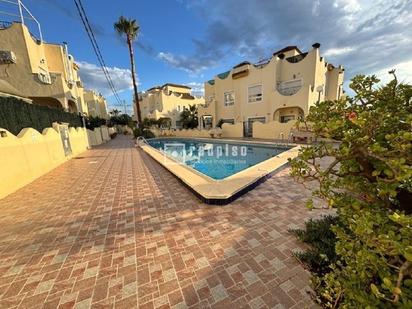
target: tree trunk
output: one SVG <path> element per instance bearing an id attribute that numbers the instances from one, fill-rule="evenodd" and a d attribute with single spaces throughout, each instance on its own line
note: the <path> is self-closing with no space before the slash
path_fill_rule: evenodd
<path id="1" fill-rule="evenodd" d="M 142 122 L 140 107 L 137 87 L 136 80 L 135 65 L 134 58 L 134 54 L 131 37 L 127 36 L 127 42 L 129 49 L 130 58 L 131 66 L 131 70 L 133 83 L 134 93 L 134 100 L 136 107 L 137 117 L 139 126 L 139 128 Z"/>

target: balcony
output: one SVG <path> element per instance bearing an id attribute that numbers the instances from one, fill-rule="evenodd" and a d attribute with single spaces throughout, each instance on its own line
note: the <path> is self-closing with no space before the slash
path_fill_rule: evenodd
<path id="1" fill-rule="evenodd" d="M 248 75 L 249 71 L 250 63 L 246 61 L 245 61 L 233 67 L 232 72 L 232 79 L 236 79 L 244 77 Z"/>
<path id="2" fill-rule="evenodd" d="M 285 96 L 291 96 L 295 94 L 302 88 L 303 84 L 303 80 L 301 79 L 297 79 L 295 80 L 291 80 L 282 82 L 278 82 L 277 87 L 277 91 L 281 94 Z"/>

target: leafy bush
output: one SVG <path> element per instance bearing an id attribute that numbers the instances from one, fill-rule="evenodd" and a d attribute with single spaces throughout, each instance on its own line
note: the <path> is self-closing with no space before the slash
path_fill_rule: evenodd
<path id="1" fill-rule="evenodd" d="M 160 117 L 157 121 L 157 126 L 160 128 L 169 128 L 170 130 L 171 124 L 171 119 L 167 117 Z"/>
<path id="2" fill-rule="evenodd" d="M 320 219 L 314 220 L 312 219 L 305 223 L 305 230 L 300 229 L 290 230 L 290 232 L 296 236 L 301 241 L 310 245 L 310 249 L 303 252 L 297 252 L 293 254 L 308 267 L 310 271 L 319 275 L 324 274 L 330 271 L 330 264 L 336 261 L 337 258 L 335 250 L 336 236 L 330 228 L 334 225 L 339 225 L 339 218 L 335 216 L 325 216 Z"/>
<path id="3" fill-rule="evenodd" d="M 94 130 L 93 129 L 101 126 L 106 125 L 107 122 L 106 119 L 101 118 L 96 116 L 97 117 L 90 116 L 85 118 L 86 124 L 86 128 L 90 130 Z"/>
<path id="4" fill-rule="evenodd" d="M 148 128 L 154 126 L 158 126 L 158 120 L 151 118 L 144 118 L 142 122 L 143 127 L 147 127 Z"/>
<path id="5" fill-rule="evenodd" d="M 16 135 L 24 128 L 30 127 L 35 129 L 41 133 L 46 127 L 51 127 L 53 122 L 67 123 L 73 127 L 83 127 L 82 119 L 78 114 L 68 113 L 61 109 L 31 104 L 19 99 L 12 97 L 0 97 L 0 128 L 3 128 Z"/>
<path id="6" fill-rule="evenodd" d="M 109 126 L 122 125 L 126 125 L 133 129 L 134 125 L 135 127 L 134 122 L 131 116 L 127 114 L 123 114 L 117 115 L 119 114 L 115 114 L 109 118 Z"/>
<path id="7" fill-rule="evenodd" d="M 337 144 L 323 142 L 301 149 L 299 157 L 291 161 L 292 170 L 291 174 L 299 180 L 314 180 L 319 182 L 319 188 L 313 194 L 325 199 L 331 207 L 336 207 L 341 225 L 331 227 L 337 238 L 336 247 L 337 260 L 330 265 L 331 271 L 322 276 L 314 276 L 313 280 L 319 301 L 326 307 L 365 308 L 412 308 L 412 128 L 412 86 L 398 83 L 396 77 L 385 86 L 377 87 L 378 79 L 374 76 L 368 77 L 360 75 L 354 78 L 350 85 L 356 95 L 352 98 L 345 97 L 336 101 L 327 101 L 318 103 L 311 109 L 307 120 L 312 124 L 315 136 L 336 140 Z M 325 167 L 320 164 L 320 159 L 326 157 L 333 158 Z M 307 206 L 314 206 L 310 201 Z"/>
<path id="8" fill-rule="evenodd" d="M 154 138 L 155 136 L 155 134 L 151 131 L 148 129 L 135 128 L 133 131 L 134 138 L 136 139 L 141 136 L 145 138 L 145 139 Z"/>

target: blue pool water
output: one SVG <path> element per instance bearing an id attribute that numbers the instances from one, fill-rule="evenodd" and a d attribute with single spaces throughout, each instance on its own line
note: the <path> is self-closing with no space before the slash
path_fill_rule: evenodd
<path id="1" fill-rule="evenodd" d="M 208 176 L 214 179 L 223 179 L 277 155 L 289 149 L 288 147 L 283 147 L 260 144 L 244 144 L 240 143 L 211 140 L 181 139 L 174 139 L 168 138 L 166 139 L 158 138 L 147 141 L 151 146 L 161 151 L 178 162 L 183 163 Z"/>

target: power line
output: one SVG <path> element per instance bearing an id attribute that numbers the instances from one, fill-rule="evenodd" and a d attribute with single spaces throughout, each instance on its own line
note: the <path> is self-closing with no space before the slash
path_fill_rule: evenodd
<path id="1" fill-rule="evenodd" d="M 102 69 L 110 88 L 112 91 L 117 101 L 120 103 L 120 99 L 119 97 L 116 89 L 109 73 L 105 64 L 104 59 L 102 55 L 96 39 L 94 35 L 92 27 L 91 27 L 85 11 L 83 6 L 81 2 L 81 0 L 74 0 L 75 3 L 78 11 L 81 18 L 86 31 L 92 44 L 92 46 L 94 50 Z"/>
<path id="2" fill-rule="evenodd" d="M 91 36 L 98 53 L 98 57 L 100 57 L 102 64 L 106 71 L 109 78 L 109 81 L 112 86 L 112 87 L 116 93 L 117 97 L 118 97 L 116 88 L 115 87 L 110 75 L 107 69 L 104 59 L 102 55 L 93 31 L 89 21 L 81 0 L 77 0 L 78 3 L 85 19 L 87 25 L 90 31 Z"/>
<path id="3" fill-rule="evenodd" d="M 101 67 L 110 88 L 115 98 L 119 105 L 123 104 L 122 103 L 109 72 L 106 65 L 98 44 L 90 24 L 83 6 L 81 0 L 74 0 L 76 7 L 84 27 L 91 43 L 94 51 Z"/>

